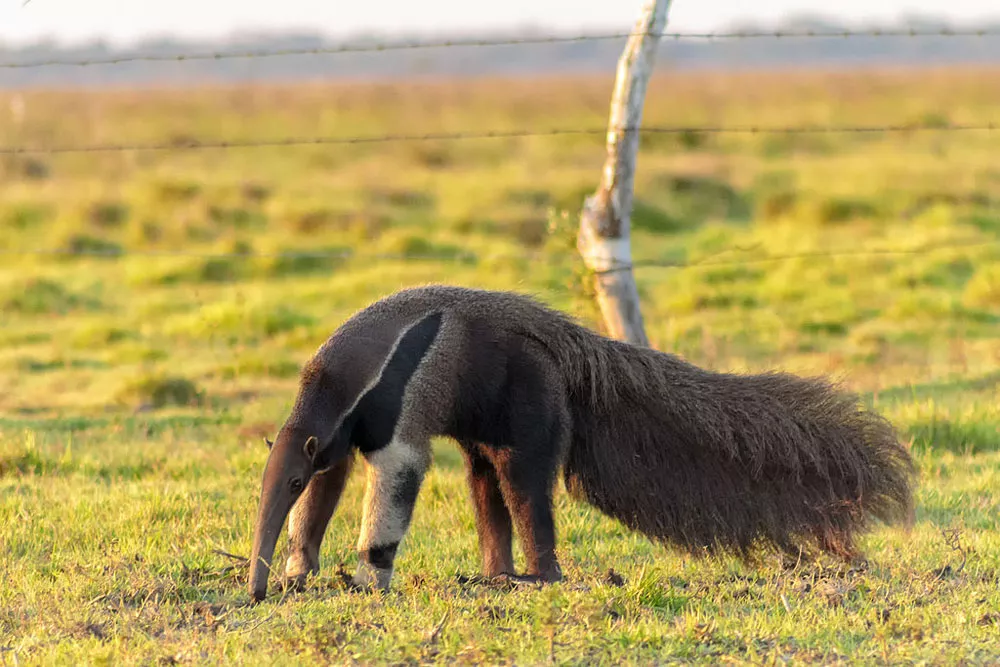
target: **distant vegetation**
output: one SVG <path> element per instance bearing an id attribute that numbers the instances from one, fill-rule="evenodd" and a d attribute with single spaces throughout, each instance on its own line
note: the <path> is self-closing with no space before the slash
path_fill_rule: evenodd
<path id="1" fill-rule="evenodd" d="M 293 56 L 257 59 L 198 60 L 163 62 L 128 62 L 99 68 L 66 66 L 0 70 L 0 87 L 208 82 L 236 82 L 344 78 L 406 78 L 447 75 L 451 76 L 580 74 L 612 70 L 625 42 L 614 39 L 553 44 L 452 48 Z M 718 40 L 711 41 L 663 40 L 660 58 L 674 69 L 705 68 L 711 69 L 899 65 L 913 66 L 1000 63 L 1000 34 L 965 37 L 921 37 L 897 36 L 841 38 Z M 121 48 L 102 43 L 69 46 L 47 41 L 18 48 L 0 49 L 0 63 L 27 63 L 51 60 L 76 60 L 126 58 L 138 55 L 169 56 L 223 52 L 329 49 L 343 46 L 389 44 L 436 39 L 486 39 L 527 37 L 548 34 L 540 30 L 525 32 L 430 35 L 362 35 L 336 40 L 317 34 L 267 34 L 237 35 L 223 41 L 192 41 L 168 38 L 149 40 Z M 827 31 L 897 29 L 943 30 L 949 25 L 927 18 L 888 25 L 847 26 L 829 18 L 801 17 L 779 24 L 730 26 L 729 31 Z M 986 31 L 1000 31 L 1000 23 L 975 26 Z M 630 24 L 610 28 L 607 32 L 628 33 Z"/>

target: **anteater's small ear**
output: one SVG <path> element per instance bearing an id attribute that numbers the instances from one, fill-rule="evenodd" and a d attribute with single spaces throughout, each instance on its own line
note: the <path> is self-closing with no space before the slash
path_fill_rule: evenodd
<path id="1" fill-rule="evenodd" d="M 314 461 L 318 452 L 319 446 L 318 439 L 314 436 L 309 436 L 305 442 L 303 448 L 303 450 L 306 456 L 310 461 Z"/>
<path id="2" fill-rule="evenodd" d="M 263 438 L 266 445 L 269 450 L 273 447 L 273 442 L 266 437 Z"/>

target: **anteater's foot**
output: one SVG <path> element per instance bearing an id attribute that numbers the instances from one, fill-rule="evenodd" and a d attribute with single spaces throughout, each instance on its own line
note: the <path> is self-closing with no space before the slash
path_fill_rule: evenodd
<path id="1" fill-rule="evenodd" d="M 375 591 L 388 592 L 393 574 L 393 567 L 384 568 L 380 568 L 363 561 L 359 563 L 355 574 L 348 584 L 348 589 L 357 592 L 370 592 Z"/>
<path id="2" fill-rule="evenodd" d="M 498 575 L 497 579 L 513 587 L 528 585 L 535 586 L 541 586 L 545 584 L 556 583 L 562 581 L 563 577 L 561 569 L 556 561 L 552 560 L 538 572 L 529 574 L 519 575 L 511 573 L 505 573 Z"/>
<path id="3" fill-rule="evenodd" d="M 309 572 L 292 576 L 285 576 L 281 581 L 281 587 L 284 592 L 291 593 L 299 593 L 305 590 Z"/>
<path id="4" fill-rule="evenodd" d="M 497 576 L 490 578 L 490 584 L 497 586 L 504 586 L 514 588 L 527 586 L 540 587 L 547 583 L 552 583 L 551 579 L 538 575 L 532 575 L 502 574 Z"/>
<path id="5" fill-rule="evenodd" d="M 305 589 L 307 578 L 311 575 L 318 575 L 319 571 L 318 556 L 309 554 L 304 548 L 293 552 L 287 559 L 282 584 L 284 590 L 290 592 L 300 592 Z"/>
<path id="6" fill-rule="evenodd" d="M 481 585 L 498 588 L 513 589 L 527 586 L 538 587 L 551 583 L 555 583 L 562 580 L 562 574 L 558 572 L 545 575 L 531 574 L 519 575 L 511 573 L 504 573 L 493 575 L 475 575 L 471 577 L 459 576 L 459 582 L 464 584 Z"/>

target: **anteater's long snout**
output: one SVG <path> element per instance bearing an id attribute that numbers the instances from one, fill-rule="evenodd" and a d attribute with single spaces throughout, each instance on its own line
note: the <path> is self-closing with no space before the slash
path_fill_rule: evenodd
<path id="1" fill-rule="evenodd" d="M 249 591 L 253 601 L 260 602 L 266 597 L 268 581 L 277 541 L 291 507 L 291 503 L 287 493 L 282 493 L 280 489 L 268 489 L 265 481 L 265 487 L 262 491 L 260 504 L 254 533 L 252 554 L 250 564 Z"/>

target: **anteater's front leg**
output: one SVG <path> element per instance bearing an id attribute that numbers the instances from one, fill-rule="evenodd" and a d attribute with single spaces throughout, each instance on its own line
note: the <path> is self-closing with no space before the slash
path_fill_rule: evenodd
<path id="1" fill-rule="evenodd" d="M 393 571 L 393 565 L 397 549 L 408 528 L 421 483 L 430 461 L 429 443 L 413 444 L 394 438 L 389 444 L 375 451 L 364 453 L 367 469 L 367 475 L 362 524 L 358 545 L 359 565 L 352 582 L 358 588 L 388 590 Z"/>
<path id="2" fill-rule="evenodd" d="M 480 551 L 482 560 L 482 569 L 484 577 L 495 577 L 499 575 L 514 575 L 514 566 L 512 552 L 512 523 L 510 514 L 505 504 L 495 469 L 490 460 L 483 455 L 476 443 L 462 441 L 461 445 L 465 456 L 467 475 L 473 503 Z"/>
<path id="3" fill-rule="evenodd" d="M 330 468 L 313 476 L 303 493 L 291 510 L 289 517 L 289 533 L 290 555 L 286 562 L 285 573 L 286 580 L 297 586 L 303 584 L 307 576 L 318 572 L 320 548 L 329 522 L 338 504 L 350 472 L 354 458 L 352 454 Z"/>

